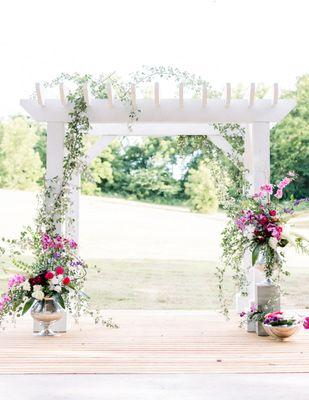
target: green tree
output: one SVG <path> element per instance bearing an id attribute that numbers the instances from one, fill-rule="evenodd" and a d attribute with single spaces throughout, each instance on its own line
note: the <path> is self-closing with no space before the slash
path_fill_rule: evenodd
<path id="1" fill-rule="evenodd" d="M 285 192 L 287 196 L 293 195 L 298 198 L 305 197 L 309 197 L 309 74 L 300 77 L 297 81 L 296 90 L 284 93 L 284 97 L 294 97 L 297 101 L 297 106 L 284 120 L 273 128 L 271 134 L 271 173 L 273 181 L 278 181 L 290 170 L 295 171 L 299 176 L 295 183 L 288 186 Z"/>
<path id="2" fill-rule="evenodd" d="M 1 124 L 0 135 L 0 186 L 15 189 L 32 189 L 37 187 L 39 181 L 43 175 L 42 163 L 39 154 L 35 151 L 35 147 L 38 141 L 38 137 L 36 134 L 36 127 L 31 125 L 27 119 L 21 116 L 17 116 Z"/>
<path id="3" fill-rule="evenodd" d="M 185 186 L 185 193 L 189 196 L 191 205 L 193 209 L 197 211 L 206 213 L 215 212 L 218 207 L 218 201 L 215 194 L 215 189 L 213 181 L 211 175 L 204 162 L 200 162 L 198 169 L 192 169 L 189 171 L 187 183 L 186 181 Z"/>

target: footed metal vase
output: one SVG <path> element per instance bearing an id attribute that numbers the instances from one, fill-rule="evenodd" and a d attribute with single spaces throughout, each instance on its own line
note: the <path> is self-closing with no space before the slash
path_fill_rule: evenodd
<path id="1" fill-rule="evenodd" d="M 42 329 L 37 335 L 40 336 L 57 336 L 51 329 L 52 324 L 59 320 L 63 317 L 64 313 L 63 309 L 57 301 L 52 297 L 46 297 L 42 300 L 37 300 L 32 307 L 31 311 L 31 315 L 33 319 L 39 322 Z"/>

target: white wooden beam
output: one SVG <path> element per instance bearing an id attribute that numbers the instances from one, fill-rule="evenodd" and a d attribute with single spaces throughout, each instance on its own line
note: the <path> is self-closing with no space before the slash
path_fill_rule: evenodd
<path id="1" fill-rule="evenodd" d="M 59 86 L 59 90 L 60 100 L 63 106 L 66 107 L 68 103 L 64 88 L 64 84 L 62 83 L 60 83 Z"/>
<path id="2" fill-rule="evenodd" d="M 47 137 L 46 160 L 46 173 L 45 177 L 48 185 L 50 185 L 52 179 L 58 178 L 57 184 L 51 188 L 52 192 L 52 196 L 45 199 L 47 209 L 51 206 L 51 202 L 53 202 L 54 196 L 56 196 L 60 188 L 60 185 L 63 174 L 64 141 L 65 128 L 63 123 L 51 122 L 47 124 Z M 56 227 L 57 233 L 62 234 L 63 230 L 63 224 L 57 222 Z"/>
<path id="3" fill-rule="evenodd" d="M 251 83 L 250 86 L 249 93 L 249 97 L 248 101 L 250 109 L 252 106 L 253 108 L 253 106 L 255 102 L 255 93 L 256 89 L 255 87 L 255 83 Z"/>
<path id="4" fill-rule="evenodd" d="M 108 103 L 109 107 L 112 108 L 113 106 L 113 98 L 112 87 L 110 83 L 108 83 L 106 84 L 106 88 Z"/>
<path id="5" fill-rule="evenodd" d="M 207 88 L 207 84 L 205 83 L 203 84 L 202 93 L 202 107 L 206 107 L 207 103 L 207 95 L 208 97 Z"/>
<path id="6" fill-rule="evenodd" d="M 143 124 L 135 123 L 129 129 L 128 124 L 92 124 L 91 135 L 108 136 L 129 136 L 167 136 L 190 135 L 219 135 L 220 133 L 218 130 L 214 129 L 212 125 L 208 124 L 164 124 Z"/>
<path id="7" fill-rule="evenodd" d="M 71 188 L 70 199 L 71 204 L 66 217 L 66 236 L 73 239 L 78 243 L 79 241 L 79 229 L 80 207 L 81 181 L 80 174 L 75 174 L 72 178 L 71 184 Z"/>
<path id="8" fill-rule="evenodd" d="M 248 107 L 248 100 L 242 99 L 232 99 L 228 108 L 225 107 L 225 101 L 222 99 L 209 99 L 207 102 L 207 107 L 201 107 L 201 99 L 187 99 L 183 108 L 179 108 L 179 99 L 160 99 L 160 107 L 155 106 L 153 99 L 140 99 L 138 105 L 142 112 L 137 123 L 177 124 L 182 123 L 234 123 L 275 122 L 281 121 L 296 105 L 295 99 L 279 99 L 276 107 L 272 107 L 272 101 L 269 99 L 257 99 L 254 104 L 254 107 Z M 24 108 L 35 120 L 43 122 L 67 122 L 71 119 L 69 113 L 73 106 L 64 107 L 59 99 L 46 99 L 44 107 L 39 106 L 36 100 L 30 99 L 25 100 L 21 100 L 21 104 Z M 129 114 L 128 105 L 118 100 L 114 100 L 114 105 L 111 109 L 107 99 L 91 99 L 91 107 L 88 111 L 90 123 L 127 123 Z"/>
<path id="9" fill-rule="evenodd" d="M 83 85 L 83 93 L 84 99 L 87 105 L 88 107 L 90 103 L 89 100 L 89 98 L 88 85 L 89 84 L 85 83 Z"/>
<path id="10" fill-rule="evenodd" d="M 43 107 L 44 105 L 44 98 L 42 93 L 41 84 L 37 82 L 35 85 L 36 94 L 37 100 L 37 104 L 38 102 L 39 106 Z"/>
<path id="11" fill-rule="evenodd" d="M 179 85 L 179 107 L 181 110 L 184 106 L 184 84 L 182 81 Z"/>
<path id="12" fill-rule="evenodd" d="M 135 112 L 136 108 L 136 88 L 135 84 L 131 84 L 131 100 L 132 108 Z"/>
<path id="13" fill-rule="evenodd" d="M 231 83 L 226 83 L 225 92 L 225 97 L 224 95 L 225 101 L 225 106 L 227 109 L 230 105 L 231 101 Z"/>
<path id="14" fill-rule="evenodd" d="M 279 87 L 278 83 L 274 83 L 273 88 L 273 94 L 272 107 L 273 107 L 277 106 L 279 99 Z"/>
<path id="15" fill-rule="evenodd" d="M 157 82 L 155 82 L 154 87 L 154 94 L 155 106 L 158 107 L 160 106 L 160 100 L 159 87 L 159 83 Z"/>
<path id="16" fill-rule="evenodd" d="M 88 151 L 87 158 L 86 156 L 86 161 L 88 165 L 92 163 L 96 157 L 100 155 L 101 153 L 115 138 L 114 136 L 102 136 Z"/>
<path id="17" fill-rule="evenodd" d="M 239 162 L 243 162 L 243 157 L 235 151 L 229 142 L 220 134 L 218 135 L 209 135 L 208 138 L 212 143 L 222 150 L 224 154 L 226 154 L 233 162 L 235 159 Z"/>

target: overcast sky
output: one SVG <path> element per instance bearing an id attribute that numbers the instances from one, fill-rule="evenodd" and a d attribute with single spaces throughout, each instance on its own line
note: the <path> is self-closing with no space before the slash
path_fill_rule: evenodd
<path id="1" fill-rule="evenodd" d="M 293 85 L 296 77 L 309 71 L 308 42 L 309 0 L 115 0 L 1 0 L 0 44 L 1 54 L 0 95 L 0 116 L 20 111 L 19 99 L 28 96 L 33 90 L 35 81 L 50 79 L 61 72 L 106 72 L 115 70 L 125 75 L 145 64 L 169 64 L 201 74 L 216 86 L 221 87 L 226 82 L 247 84 L 251 81 L 278 82 L 284 87 Z"/>

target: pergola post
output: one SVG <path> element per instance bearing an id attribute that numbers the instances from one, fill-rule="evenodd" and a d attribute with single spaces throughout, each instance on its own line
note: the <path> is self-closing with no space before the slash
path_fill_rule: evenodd
<path id="1" fill-rule="evenodd" d="M 50 179 L 58 177 L 58 182 L 56 186 L 52 188 L 56 193 L 59 189 L 63 173 L 64 143 L 64 136 L 65 128 L 64 123 L 60 122 L 47 122 L 47 139 L 46 162 L 46 180 L 48 185 Z M 62 235 L 63 231 L 63 223 L 56 223 L 56 232 Z M 45 199 L 47 207 L 49 209 L 49 199 Z"/>
<path id="2" fill-rule="evenodd" d="M 67 217 L 66 228 L 66 235 L 73 239 L 78 243 L 79 241 L 79 226 L 80 204 L 80 196 L 81 178 L 80 174 L 75 174 L 72 178 L 71 185 L 70 202 L 71 202 Z"/>
<path id="3" fill-rule="evenodd" d="M 248 170 L 248 178 L 250 185 L 250 194 L 253 195 L 258 192 L 261 186 L 270 182 L 270 126 L 269 122 L 256 122 L 249 125 L 246 134 L 246 167 Z M 252 266 L 251 261 L 251 254 L 249 251 L 245 256 L 244 261 L 249 270 L 248 278 L 249 282 L 248 295 L 249 293 L 249 303 L 256 303 L 255 292 L 256 284 L 264 280 L 264 274 Z"/>

